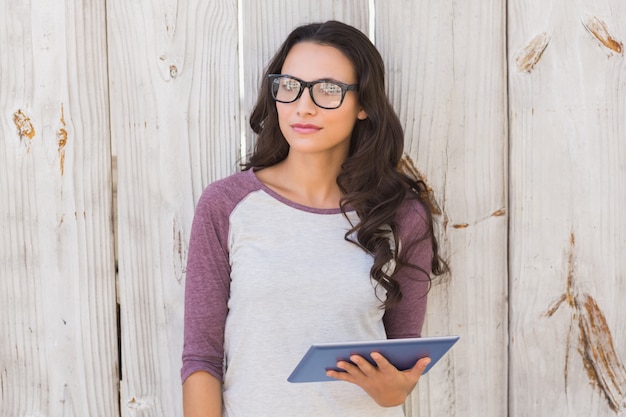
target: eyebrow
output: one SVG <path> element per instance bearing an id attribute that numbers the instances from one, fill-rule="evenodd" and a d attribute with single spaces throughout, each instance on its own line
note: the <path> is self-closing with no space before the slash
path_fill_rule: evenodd
<path id="1" fill-rule="evenodd" d="M 319 78 L 314 80 L 308 81 L 294 75 L 287 73 L 282 73 L 279 75 L 283 75 L 295 78 L 302 81 L 311 83 L 316 82 L 330 82 L 348 85 L 356 85 L 359 83 L 357 82 L 353 83 L 342 81 L 339 80 L 332 77 L 327 77 Z"/>

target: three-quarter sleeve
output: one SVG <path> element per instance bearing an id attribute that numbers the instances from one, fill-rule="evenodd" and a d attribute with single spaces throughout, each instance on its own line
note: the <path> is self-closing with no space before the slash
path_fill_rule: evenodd
<path id="1" fill-rule="evenodd" d="M 425 209 L 417 199 L 406 201 L 397 214 L 396 222 L 400 244 L 400 252 L 408 265 L 400 265 L 395 277 L 399 284 L 402 294 L 402 298 L 399 303 L 390 307 L 386 310 L 383 318 L 387 335 L 389 339 L 398 338 L 420 337 L 426 311 L 427 295 L 429 289 L 431 264 L 433 254 L 432 247 L 432 239 Z"/>
<path id="2" fill-rule="evenodd" d="M 227 313 L 230 283 L 230 269 L 228 253 L 228 219 L 229 211 L 216 186 L 205 190 L 196 208 L 190 238 L 185 286 L 185 301 L 183 363 L 181 371 L 181 378 L 183 383 L 188 376 L 197 371 L 207 371 L 220 380 L 223 376 L 224 344 L 224 330 Z"/>

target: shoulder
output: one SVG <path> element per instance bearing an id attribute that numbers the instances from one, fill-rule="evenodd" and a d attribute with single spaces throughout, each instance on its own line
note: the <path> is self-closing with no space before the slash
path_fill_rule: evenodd
<path id="1" fill-rule="evenodd" d="M 426 205 L 422 201 L 417 198 L 408 197 L 404 201 L 396 213 L 395 222 L 401 233 L 404 231 L 413 234 L 419 231 L 422 234 L 430 229 L 431 217 Z"/>
<path id="2" fill-rule="evenodd" d="M 227 195 L 232 194 L 233 191 L 241 190 L 242 191 L 246 190 L 248 191 L 259 188 L 259 183 L 254 173 L 250 170 L 236 173 L 216 181 L 208 185 L 203 191 L 201 199 L 211 196 Z"/>
<path id="3" fill-rule="evenodd" d="M 237 205 L 242 200 L 249 194 L 262 188 L 262 185 L 251 170 L 233 174 L 210 184 L 204 189 L 196 207 L 196 213 L 200 212 L 207 213 L 218 213 L 221 215 L 228 215 Z"/>
<path id="4" fill-rule="evenodd" d="M 250 193 L 261 188 L 261 184 L 251 170 L 239 172 L 218 180 L 208 185 L 203 191 L 197 205 L 206 204 L 211 204 L 217 202 L 237 201 L 243 198 Z"/>

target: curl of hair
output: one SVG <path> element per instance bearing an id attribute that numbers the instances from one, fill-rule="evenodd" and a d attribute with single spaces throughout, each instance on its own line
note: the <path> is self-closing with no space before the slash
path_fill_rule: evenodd
<path id="1" fill-rule="evenodd" d="M 288 53 L 295 44 L 306 41 L 334 47 L 341 51 L 353 64 L 359 86 L 359 103 L 368 116 L 365 120 L 357 120 L 352 133 L 349 153 L 337 178 L 337 183 L 344 196 L 339 204 L 344 215 L 349 210 L 355 210 L 360 220 L 346 234 L 346 239 L 355 243 L 373 256 L 374 261 L 370 271 L 371 277 L 388 292 L 383 307 L 389 307 L 401 300 L 402 294 L 399 284 L 394 278 L 395 271 L 404 266 L 420 268 L 407 262 L 399 250 L 398 232 L 394 217 L 400 207 L 408 198 L 418 199 L 427 211 L 428 231 L 422 236 L 417 236 L 411 244 L 416 244 L 426 239 L 432 240 L 433 257 L 430 271 L 422 271 L 428 276 L 442 274 L 448 268 L 438 254 L 438 247 L 433 231 L 432 213 L 424 197 L 428 190 L 423 180 L 405 174 L 399 170 L 404 147 L 404 135 L 401 124 L 386 95 L 384 81 L 384 64 L 380 53 L 364 34 L 355 28 L 337 21 L 329 21 L 301 26 L 293 30 L 268 64 L 261 83 L 259 96 L 250 118 L 250 126 L 258 136 L 254 152 L 243 166 L 244 170 L 271 166 L 285 159 L 289 151 L 289 146 L 279 127 L 275 102 L 271 96 L 268 74 L 280 73 Z M 395 261 L 396 267 L 394 271 L 385 272 L 390 261 Z M 357 236 L 356 241 L 351 240 L 350 236 Z"/>

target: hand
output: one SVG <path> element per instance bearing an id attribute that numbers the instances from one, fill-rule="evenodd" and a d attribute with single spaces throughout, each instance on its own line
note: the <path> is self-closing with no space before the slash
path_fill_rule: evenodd
<path id="1" fill-rule="evenodd" d="M 403 404 L 406 399 L 417 383 L 424 370 L 430 362 L 430 358 L 422 358 L 417 361 L 413 368 L 401 372 L 379 353 L 373 351 L 370 355 L 377 366 L 373 365 L 361 356 L 353 355 L 349 358 L 353 363 L 345 361 L 339 361 L 336 366 L 345 372 L 331 370 L 327 371 L 327 376 L 340 380 L 354 383 L 360 387 L 382 407 L 390 407 Z"/>

